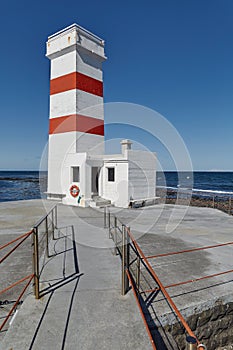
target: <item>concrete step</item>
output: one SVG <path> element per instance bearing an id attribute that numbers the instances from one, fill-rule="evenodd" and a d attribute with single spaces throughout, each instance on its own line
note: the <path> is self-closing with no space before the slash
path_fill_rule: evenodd
<path id="1" fill-rule="evenodd" d="M 107 206 L 111 205 L 111 201 L 103 198 L 99 196 L 93 196 L 92 199 L 91 203 L 90 201 L 90 206 L 93 207 L 100 207 Z"/>

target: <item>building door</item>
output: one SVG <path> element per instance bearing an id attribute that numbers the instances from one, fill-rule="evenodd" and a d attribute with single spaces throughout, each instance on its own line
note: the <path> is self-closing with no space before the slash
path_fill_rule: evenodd
<path id="1" fill-rule="evenodd" d="M 92 167 L 92 194 L 97 195 L 98 195 L 98 190 L 99 190 L 98 186 L 99 176 L 99 167 Z"/>

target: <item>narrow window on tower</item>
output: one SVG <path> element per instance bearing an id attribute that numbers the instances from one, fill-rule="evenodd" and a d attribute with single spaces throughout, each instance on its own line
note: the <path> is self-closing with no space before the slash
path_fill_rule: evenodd
<path id="1" fill-rule="evenodd" d="M 80 182 L 80 168 L 78 167 L 72 167 L 72 182 Z"/>
<path id="2" fill-rule="evenodd" d="M 115 181 L 115 168 L 108 168 L 108 181 L 113 182 Z"/>

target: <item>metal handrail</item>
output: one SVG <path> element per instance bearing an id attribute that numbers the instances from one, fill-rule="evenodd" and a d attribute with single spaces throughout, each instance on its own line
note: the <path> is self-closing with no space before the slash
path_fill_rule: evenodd
<path id="1" fill-rule="evenodd" d="M 39 250 L 39 228 L 44 222 L 45 224 L 45 232 L 44 232 L 46 239 L 46 253 L 48 258 L 50 257 L 49 252 L 49 229 L 48 220 L 51 215 L 52 237 L 52 239 L 55 239 L 54 233 L 56 228 L 57 228 L 57 205 L 54 205 L 41 219 L 37 221 L 33 228 L 33 259 L 34 281 L 34 292 L 36 299 L 40 299 L 40 285 L 39 287 L 40 272 L 39 259 L 40 261 Z"/>
<path id="2" fill-rule="evenodd" d="M 132 287 L 133 292 L 139 309 L 140 313 L 144 323 L 146 329 L 152 346 L 153 350 L 155 350 L 157 349 L 152 336 L 148 325 L 142 309 L 140 303 L 138 299 L 137 292 L 133 282 L 132 276 L 130 274 L 128 270 L 127 269 L 126 273 Z"/>
<path id="3" fill-rule="evenodd" d="M 200 342 L 191 329 L 178 309 L 176 305 L 167 291 L 166 288 L 161 281 L 150 264 L 147 258 L 138 244 L 131 231 L 129 227 L 128 227 L 123 224 L 122 227 L 122 242 L 121 253 L 120 255 L 122 259 L 122 290 L 121 292 L 123 296 L 128 292 L 129 288 L 129 281 L 137 301 L 141 315 L 143 314 L 139 299 L 140 291 L 140 269 L 142 264 L 146 269 L 159 287 L 153 290 L 161 291 L 172 309 L 186 330 L 189 336 L 195 339 L 198 345 L 198 349 L 202 350 L 206 349 L 204 345 L 200 343 Z M 111 229 L 117 230 L 120 227 L 116 224 L 119 220 L 115 215 L 111 215 L 110 210 L 104 209 L 104 220 L 105 226 L 108 220 L 109 238 L 113 239 L 116 244 L 115 235 L 112 234 Z M 134 279 L 133 273 L 131 273 L 131 264 L 129 263 L 130 255 L 130 249 L 133 249 L 134 253 L 136 256 L 134 260 L 137 264 L 136 269 L 136 276 Z M 148 326 L 149 325 L 145 325 L 150 339 L 154 340 L 153 339 Z M 111 227 L 111 216 L 114 220 L 114 225 L 115 226 Z M 155 341 L 151 342 L 153 349 L 156 349 L 154 342 Z M 120 252 L 119 246 L 115 248 Z M 144 316 L 143 318 L 144 323 L 146 322 Z"/>
<path id="4" fill-rule="evenodd" d="M 2 330 L 10 317 L 17 306 L 19 302 L 24 294 L 26 290 L 29 286 L 34 276 L 34 274 L 32 274 L 28 276 L 24 280 L 29 278 L 29 280 L 22 290 L 19 296 L 14 304 L 10 310 L 7 316 L 3 322 L 0 326 L 0 331 L 2 331 Z"/>
<path id="5" fill-rule="evenodd" d="M 43 216 L 39 219 L 33 227 L 34 229 L 41 225 L 41 224 L 46 218 L 47 217 L 55 210 L 56 220 L 55 218 L 56 222 L 57 225 L 57 204 L 55 205 Z"/>
<path id="6" fill-rule="evenodd" d="M 10 290 L 16 286 L 27 280 L 28 280 L 26 285 L 23 288 L 21 292 L 16 301 L 8 313 L 4 320 L 0 326 L 0 333 L 4 327 L 19 303 L 23 295 L 34 277 L 34 274 L 31 274 L 18 280 L 0 291 L 0 295 Z M 8 258 L 28 237 L 32 235 L 33 231 L 33 230 L 30 231 L 20 236 L 1 246 L 0 249 L 1 250 L 13 244 L 14 243 L 18 242 L 13 248 L 0 259 L 0 264 Z"/>
<path id="7" fill-rule="evenodd" d="M 52 238 L 55 239 L 54 232 L 57 227 L 57 205 L 55 205 L 39 220 L 29 232 L 23 234 L 7 243 L 0 246 L 0 251 L 10 246 L 15 243 L 14 247 L 9 250 L 0 260 L 0 264 L 8 258 L 19 247 L 23 244 L 28 237 L 32 236 L 33 246 L 33 273 L 18 280 L 13 283 L 0 291 L 0 295 L 8 291 L 22 283 L 27 281 L 26 285 L 22 289 L 17 299 L 5 318 L 2 324 L 0 324 L 0 332 L 4 327 L 9 319 L 16 308 L 25 292 L 31 283 L 34 278 L 34 292 L 36 299 L 40 299 L 40 294 L 39 281 L 40 275 L 39 262 L 40 258 L 39 253 L 39 227 L 45 222 L 45 230 L 44 234 L 46 238 L 46 250 L 48 258 L 49 256 L 49 231 L 53 232 L 52 233 Z M 49 220 L 50 219 L 51 223 L 49 226 Z"/>

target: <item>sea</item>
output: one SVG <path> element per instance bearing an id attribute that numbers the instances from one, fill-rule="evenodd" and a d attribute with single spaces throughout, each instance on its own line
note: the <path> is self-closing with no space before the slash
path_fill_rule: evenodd
<path id="1" fill-rule="evenodd" d="M 47 186 L 47 172 L 31 171 L 0 171 L 0 202 L 11 201 L 45 198 L 45 194 Z M 195 172 L 192 174 L 184 172 L 176 173 L 178 172 L 157 172 L 157 186 L 161 187 L 180 188 L 189 188 L 190 186 L 195 190 L 223 193 L 233 193 L 233 172 L 203 172 Z"/>
<path id="2" fill-rule="evenodd" d="M 23 200 L 45 198 L 45 194 L 47 186 L 47 172 L 31 171 L 0 171 L 0 202 L 14 201 Z"/>
<path id="3" fill-rule="evenodd" d="M 208 172 L 204 171 L 197 171 L 192 173 L 184 172 L 169 172 L 157 172 L 157 187 L 166 187 L 174 189 L 192 189 L 195 193 L 202 192 L 212 192 L 220 194 L 226 194 L 233 195 L 233 172 L 228 172 L 218 171 L 220 172 L 212 171 Z"/>

